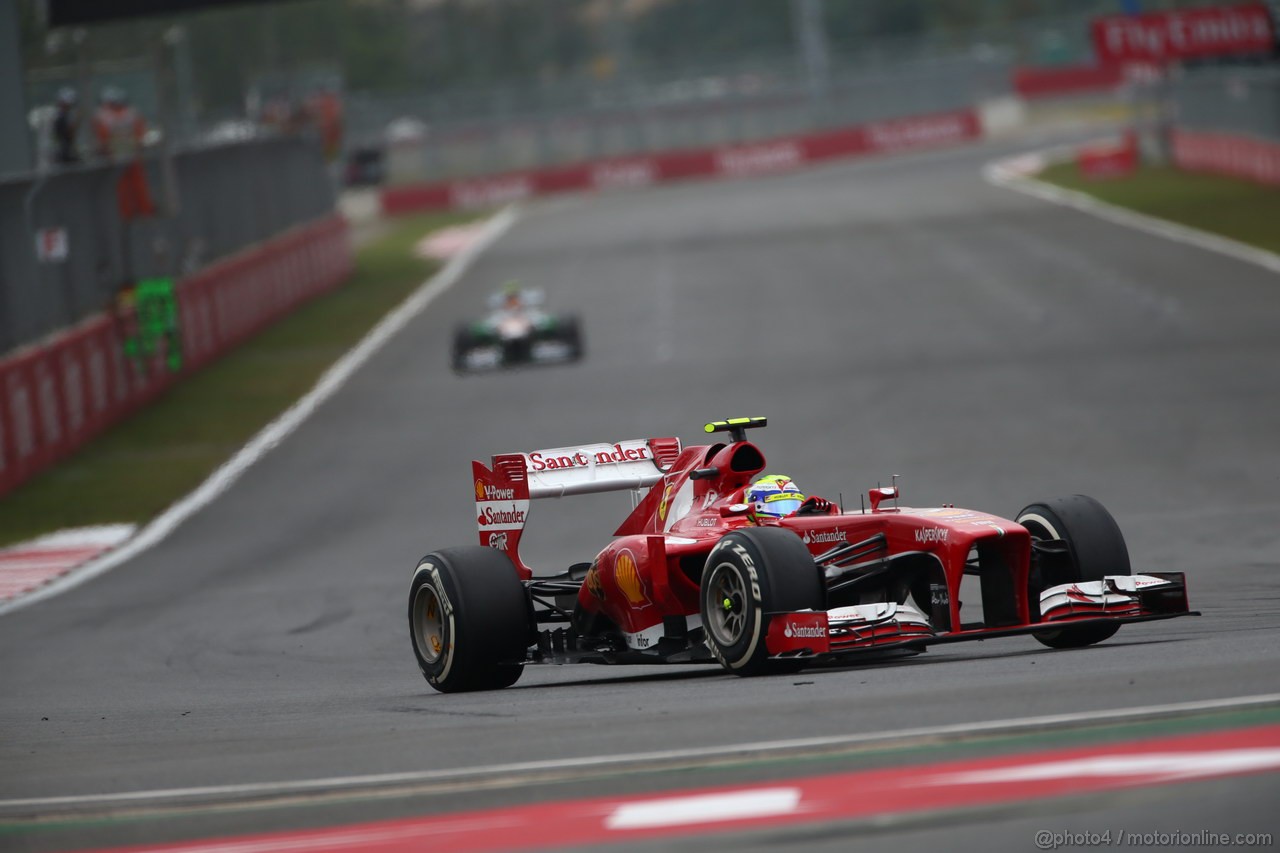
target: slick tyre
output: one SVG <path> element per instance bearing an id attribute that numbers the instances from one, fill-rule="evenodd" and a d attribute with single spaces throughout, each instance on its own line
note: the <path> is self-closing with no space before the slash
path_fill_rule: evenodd
<path id="1" fill-rule="evenodd" d="M 1062 540 L 1068 545 L 1068 554 L 1056 577 L 1032 579 L 1030 592 L 1034 606 L 1038 604 L 1040 594 L 1045 588 L 1062 583 L 1074 583 L 1099 580 L 1108 575 L 1131 575 L 1131 566 L 1124 538 L 1115 520 L 1100 502 L 1088 496 L 1075 495 L 1029 505 L 1019 512 L 1015 520 L 1027 529 L 1034 540 Z M 1054 648 L 1078 648 L 1098 643 L 1114 635 L 1121 626 L 1104 624 L 1073 627 L 1037 632 L 1033 636 L 1044 645 Z"/>
<path id="2" fill-rule="evenodd" d="M 579 317 L 571 316 L 565 319 L 562 337 L 569 351 L 570 360 L 577 361 L 581 360 L 585 352 Z"/>
<path id="3" fill-rule="evenodd" d="M 790 531 L 780 528 L 753 528 L 731 532 L 723 537 L 708 556 L 701 577 L 700 610 L 708 647 L 725 668 L 738 675 L 750 676 L 773 672 L 795 671 L 799 666 L 797 660 L 769 661 L 766 640 L 771 612 L 823 608 L 823 590 L 818 568 L 800 538 Z"/>
<path id="4" fill-rule="evenodd" d="M 451 365 L 454 371 L 461 373 L 467 371 L 467 357 L 471 349 L 477 345 L 476 337 L 468 329 L 460 327 L 454 333 L 451 355 Z"/>
<path id="5" fill-rule="evenodd" d="M 521 676 L 531 633 L 530 608 L 526 592 L 509 558 L 498 550 L 477 546 L 441 550 L 423 557 L 415 570 L 409 596 L 408 611 L 411 638 L 417 662 L 428 683 L 443 693 L 498 689 L 513 685 Z"/>

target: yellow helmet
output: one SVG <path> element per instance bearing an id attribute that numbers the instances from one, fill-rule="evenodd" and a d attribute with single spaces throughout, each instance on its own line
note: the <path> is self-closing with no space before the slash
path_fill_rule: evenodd
<path id="1" fill-rule="evenodd" d="M 753 517 L 780 518 L 790 515 L 800 508 L 806 498 L 790 478 L 785 475 L 766 474 L 744 490 L 744 502 L 750 505 L 750 512 Z"/>

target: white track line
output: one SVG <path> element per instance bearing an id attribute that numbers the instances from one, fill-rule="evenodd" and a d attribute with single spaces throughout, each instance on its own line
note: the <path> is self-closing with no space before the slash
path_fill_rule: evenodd
<path id="1" fill-rule="evenodd" d="M 163 540 L 184 521 L 213 501 L 266 453 L 296 430 L 320 405 L 336 393 L 350 377 L 401 329 L 457 281 L 482 252 L 506 232 L 519 216 L 519 208 L 510 205 L 488 221 L 478 239 L 388 314 L 353 348 L 332 365 L 309 392 L 252 438 L 238 453 L 216 470 L 195 490 L 171 506 L 120 547 L 28 595 L 0 604 L 0 616 L 53 596 L 93 579 L 143 552 Z"/>
<path id="2" fill-rule="evenodd" d="M 394 785 L 438 783 L 481 777 L 497 777 L 544 772 L 610 768 L 716 758 L 752 758 L 771 753 L 832 748 L 911 739 L 966 736 L 1052 729 L 1085 723 L 1118 722 L 1181 716 L 1193 713 L 1280 704 L 1280 693 L 1159 705 L 966 723 L 881 732 L 759 742 L 648 752 L 522 762 L 487 766 L 275 782 L 150 790 L 105 794 L 0 800 L 0 810 L 75 806 L 79 807 L 106 806 L 145 802 L 219 798 L 284 796 L 326 791 Z"/>
<path id="3" fill-rule="evenodd" d="M 619 804 L 606 818 L 603 825 L 609 830 L 634 830 L 719 822 L 733 822 L 747 819 L 792 814 L 800 809 L 803 793 L 799 788 L 779 787 L 768 789 L 752 789 L 681 796 Z"/>
<path id="4" fill-rule="evenodd" d="M 985 165 L 982 171 L 984 179 L 990 184 L 1014 190 L 1043 200 L 1070 207 L 1113 223 L 1137 229 L 1160 237 L 1224 255 L 1280 274 L 1280 255 L 1230 239 L 1137 212 L 1108 203 L 1082 192 L 1065 189 L 1035 179 L 1030 174 L 1048 162 L 1061 161 L 1073 155 L 1075 148 L 1070 146 L 1056 146 L 1050 149 L 998 160 Z"/>

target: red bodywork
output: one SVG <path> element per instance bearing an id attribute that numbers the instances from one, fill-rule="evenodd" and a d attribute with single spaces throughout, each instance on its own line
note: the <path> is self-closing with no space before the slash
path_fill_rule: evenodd
<path id="1" fill-rule="evenodd" d="M 532 499 L 631 488 L 639 498 L 608 544 L 595 556 L 576 590 L 576 613 L 607 617 L 633 652 L 653 649 L 668 636 L 673 618 L 692 629 L 701 626 L 699 584 L 708 555 L 727 532 L 756 525 L 742 500 L 744 488 L 765 469 L 765 456 L 755 444 L 745 440 L 682 448 L 677 438 L 657 438 L 556 450 L 494 456 L 492 467 L 473 462 L 480 544 L 505 551 L 526 584 L 540 581 L 519 556 L 519 544 Z M 794 653 L 819 656 L 852 650 L 1027 632 L 1041 623 L 1038 604 L 1029 600 L 1032 535 L 1018 522 L 978 511 L 947 506 L 923 509 L 898 507 L 897 487 L 870 489 L 868 503 L 856 511 L 798 515 L 764 523 L 794 531 L 824 573 L 827 609 L 774 615 L 765 638 L 770 655 Z M 980 577 L 983 621 L 967 625 L 961 621 L 960 586 L 966 573 Z M 905 601 L 909 592 L 926 621 L 867 619 L 867 605 Z M 1149 614 L 1112 612 L 1101 615 L 1156 618 Z M 859 592 L 842 598 L 841 588 L 859 584 Z M 863 581 L 878 573 L 884 583 Z"/>

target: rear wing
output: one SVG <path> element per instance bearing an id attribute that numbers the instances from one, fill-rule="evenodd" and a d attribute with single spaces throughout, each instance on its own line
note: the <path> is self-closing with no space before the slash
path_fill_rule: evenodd
<path id="1" fill-rule="evenodd" d="M 680 454 L 681 444 L 677 437 L 662 437 L 495 455 L 489 468 L 479 461 L 472 462 L 479 540 L 481 545 L 505 551 L 525 579 L 532 577 L 532 572 L 519 558 L 518 544 L 528 517 L 531 500 L 614 491 L 632 490 L 634 507 L 644 491 L 658 481 Z"/>

